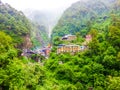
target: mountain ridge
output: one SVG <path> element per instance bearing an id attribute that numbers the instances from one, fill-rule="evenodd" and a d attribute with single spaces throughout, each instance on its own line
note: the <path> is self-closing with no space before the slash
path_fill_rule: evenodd
<path id="1" fill-rule="evenodd" d="M 57 24 L 54 28 L 52 32 L 52 37 L 59 36 L 64 36 L 66 34 L 70 34 L 68 33 L 75 34 L 77 32 L 78 32 L 84 29 L 87 31 L 88 31 L 87 27 L 86 27 L 89 23 L 89 26 L 92 19 L 94 21 L 96 18 L 108 16 L 110 15 L 112 11 L 114 11 L 116 10 L 113 10 L 116 2 L 118 1 L 116 0 L 105 0 L 107 1 L 101 0 L 89 0 L 85 2 L 83 1 L 79 1 L 71 5 L 71 7 L 70 7 L 65 11 L 64 12 L 62 16 L 59 20 Z"/>
<path id="2" fill-rule="evenodd" d="M 43 46 L 42 44 L 43 44 L 40 40 L 39 41 L 37 37 L 39 35 L 39 36 L 43 42 L 44 41 L 45 43 L 48 42 L 49 41 L 47 36 L 47 32 L 45 30 L 47 29 L 43 28 L 42 27 L 42 26 L 37 24 L 32 21 L 29 20 L 22 11 L 18 11 L 14 8 L 9 5 L 10 4 L 5 3 L 4 5 L 1 0 L 0 5 L 0 30 L 3 31 L 8 34 L 13 38 L 16 45 L 16 47 L 23 48 L 39 47 Z M 39 34 L 38 35 L 36 37 L 35 33 Z M 26 45 L 30 45 L 31 46 L 26 46 Z M 28 44 L 27 42 L 26 40 L 28 40 Z M 40 34 L 43 33 L 43 35 Z M 29 40 L 28 38 L 29 36 Z M 47 44 L 44 44 L 45 45 Z"/>

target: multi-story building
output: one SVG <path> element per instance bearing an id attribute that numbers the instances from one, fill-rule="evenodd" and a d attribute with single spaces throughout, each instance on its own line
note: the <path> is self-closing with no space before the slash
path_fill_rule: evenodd
<path id="1" fill-rule="evenodd" d="M 58 54 L 61 53 L 67 52 L 72 53 L 79 52 L 84 50 L 88 48 L 88 46 L 87 46 L 90 41 L 92 40 L 92 36 L 89 34 L 90 35 L 86 35 L 85 40 L 82 44 L 82 46 L 76 45 L 68 45 L 62 44 L 58 46 L 57 51 Z M 63 37 L 62 36 L 62 40 L 71 41 L 71 40 L 75 40 L 76 38 L 76 36 L 74 35 L 67 35 Z"/>
<path id="2" fill-rule="evenodd" d="M 59 47 L 58 45 L 57 51 L 58 55 L 60 53 L 68 52 L 73 53 L 81 51 L 80 50 L 80 46 L 78 45 L 60 45 Z"/>
<path id="3" fill-rule="evenodd" d="M 66 35 L 62 37 L 62 40 L 69 41 L 75 40 L 77 38 L 76 35 L 74 35 L 68 34 L 70 35 Z"/>

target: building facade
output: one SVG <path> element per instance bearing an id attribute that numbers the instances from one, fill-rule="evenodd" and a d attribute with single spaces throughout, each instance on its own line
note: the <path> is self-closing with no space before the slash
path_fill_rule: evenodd
<path id="1" fill-rule="evenodd" d="M 80 46 L 78 45 L 62 45 L 58 46 L 57 50 L 57 54 L 66 52 L 73 53 L 81 51 L 80 50 Z"/>
<path id="2" fill-rule="evenodd" d="M 74 35 L 68 34 L 70 35 L 66 35 L 62 37 L 62 40 L 67 41 L 71 41 L 76 39 L 77 37 Z"/>

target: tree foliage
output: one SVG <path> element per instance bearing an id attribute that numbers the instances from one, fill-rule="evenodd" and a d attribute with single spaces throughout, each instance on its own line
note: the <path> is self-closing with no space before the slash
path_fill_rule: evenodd
<path id="1" fill-rule="evenodd" d="M 83 40 L 84 42 L 84 35 L 88 34 L 92 34 L 92 39 L 90 43 L 88 44 L 88 48 L 85 50 L 74 54 L 68 53 L 66 53 L 56 54 L 56 47 L 52 51 L 49 58 L 46 60 L 42 61 L 42 63 L 31 62 L 30 60 L 23 58 L 18 57 L 18 55 L 17 51 L 15 47 L 14 40 L 19 40 L 14 37 L 14 36 L 15 32 L 17 36 L 20 36 L 22 31 L 22 35 L 28 33 L 25 28 L 26 27 L 22 27 L 22 23 L 19 22 L 20 26 L 15 26 L 16 28 L 12 27 L 10 27 L 17 23 L 16 22 L 16 18 L 20 20 L 17 16 L 10 19 L 10 22 L 7 22 L 8 16 L 10 17 L 16 13 L 9 10 L 10 16 L 8 14 L 6 18 L 1 15 L 6 15 L 6 12 L 3 7 L 0 10 L 1 14 L 0 15 L 0 22 L 4 22 L 0 24 L 1 28 L 0 35 L 0 89 L 5 90 L 87 90 L 91 88 L 95 89 L 96 90 L 119 90 L 120 88 L 120 42 L 119 44 L 120 38 L 120 21 L 119 23 L 120 17 L 120 11 L 119 13 L 117 8 L 115 12 L 116 13 L 112 12 L 112 15 L 108 15 L 109 17 L 107 20 L 105 16 L 104 17 L 98 16 L 97 18 L 93 17 L 91 18 L 91 22 L 89 22 L 83 21 L 89 24 L 87 25 L 85 30 L 85 28 L 81 29 L 84 33 L 83 37 L 82 34 L 79 30 L 80 30 L 79 26 L 82 27 L 86 27 L 83 25 L 81 26 L 80 22 L 77 22 L 73 18 L 75 19 L 77 18 L 80 21 L 81 19 L 76 16 L 67 14 L 72 18 L 72 19 L 69 18 L 69 24 L 67 21 L 67 23 L 59 21 L 59 23 L 65 25 L 64 27 L 58 26 L 56 28 L 60 27 L 63 28 L 58 30 L 61 30 L 67 29 L 64 32 L 60 31 L 60 33 L 56 31 L 52 31 L 57 35 L 61 36 L 69 32 L 75 33 L 77 37 L 76 41 L 74 41 L 75 44 L 82 43 Z M 102 13 L 104 7 L 100 7 L 102 3 L 98 0 L 99 4 L 97 2 L 97 9 L 91 7 L 94 11 L 98 10 L 97 13 L 98 14 Z M 52 44 L 55 46 L 62 43 L 66 43 L 60 40 L 60 37 L 54 37 L 54 41 L 56 41 Z M 86 9 L 82 8 L 80 11 L 81 15 L 81 17 L 85 18 L 85 14 L 87 13 Z M 35 59 L 36 54 L 35 56 L 34 54 L 31 59 Z M 115 1 L 113 0 L 109 0 L 110 2 Z M 74 12 L 75 14 L 79 14 L 75 11 Z M 12 24 L 7 27 L 8 24 Z M 81 10 L 86 11 L 86 12 L 81 12 L 83 11 Z M 73 32 L 74 28 L 76 30 Z M 79 6 L 79 2 L 77 5 Z M 14 33 L 12 33 L 12 29 L 13 31 Z M 94 1 L 93 4 L 91 5 L 94 5 Z M 18 31 L 14 30 L 17 29 Z M 71 11 L 70 9 L 69 12 Z"/>

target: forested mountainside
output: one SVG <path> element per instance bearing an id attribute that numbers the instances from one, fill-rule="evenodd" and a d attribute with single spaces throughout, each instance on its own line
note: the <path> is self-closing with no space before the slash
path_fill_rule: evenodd
<path id="1" fill-rule="evenodd" d="M 119 12 L 120 9 L 119 4 L 119 0 L 87 0 L 85 1 L 79 1 L 73 4 L 72 5 L 72 6 L 67 9 L 62 16 L 59 21 L 55 28 L 53 30 L 52 37 L 57 36 L 63 36 L 63 35 L 71 33 L 72 34 L 77 34 L 75 33 L 80 31 L 84 36 L 87 32 L 88 32 L 90 27 L 93 23 L 94 22 L 101 25 L 102 24 L 104 23 L 106 19 L 109 19 L 111 14 L 116 12 L 117 11 Z M 106 26 L 105 24 L 104 26 Z"/>
<path id="2" fill-rule="evenodd" d="M 12 37 L 13 39 L 14 37 L 14 41 L 17 47 L 22 48 L 25 41 L 24 42 L 23 38 L 26 38 L 26 36 L 30 38 L 30 32 L 31 28 L 30 23 L 26 17 L 25 17 L 23 13 L 18 11 L 13 8 L 8 4 L 5 4 L 1 2 L 0 5 L 0 31 L 2 31 L 6 33 Z M 28 46 L 31 47 L 31 46 L 32 45 Z M 32 42 L 27 42 L 30 43 Z"/>
<path id="3" fill-rule="evenodd" d="M 85 14 L 85 17 L 83 16 L 84 14 L 79 14 L 77 13 L 73 15 L 81 17 L 83 18 L 78 18 L 74 21 L 73 17 L 67 17 L 72 21 L 67 21 L 67 26 L 65 22 L 60 19 L 57 27 L 62 28 L 59 30 L 53 31 L 53 44 L 52 49 L 50 53 L 49 58 L 44 58 L 37 54 L 37 55 L 32 52 L 31 58 L 27 58 L 27 56 L 23 56 L 19 54 L 17 49 L 15 43 L 19 44 L 19 42 L 22 43 L 22 37 L 27 37 L 23 39 L 27 41 L 29 40 L 30 30 L 26 28 L 31 28 L 26 22 L 28 22 L 23 15 L 19 15 L 15 17 L 14 14 L 9 14 L 7 8 L 5 10 L 1 10 L 0 25 L 0 90 L 120 90 L 120 0 L 107 0 L 104 2 L 104 6 L 107 6 L 107 9 L 103 10 L 102 0 L 88 0 L 89 3 L 85 2 L 78 2 L 72 5 L 78 10 L 82 8 L 86 4 L 90 6 L 95 9 L 91 12 L 96 12 L 97 15 L 92 18 L 87 17 L 90 13 Z M 76 45 L 80 47 L 80 45 L 85 45 L 86 49 L 78 52 L 65 52 L 57 53 L 57 49 L 63 45 L 72 46 Z M 62 40 L 60 36 L 65 34 L 75 34 L 76 38 L 71 41 L 66 41 Z M 84 44 L 85 40 L 85 35 L 91 36 L 90 42 Z M 82 27 L 77 31 L 76 27 L 73 27 L 72 24 Z M 100 11 L 96 11 L 96 8 L 91 5 L 95 5 L 95 7 L 99 7 Z M 7 7 L 1 3 L 0 4 L 0 9 L 2 9 L 1 7 Z M 37 35 L 34 31 L 31 36 L 35 37 Z M 16 20 L 9 23 L 12 17 Z M 36 57 L 41 62 L 35 62 Z M 26 23 L 25 29 L 21 27 Z M 24 19 L 24 22 L 20 23 L 19 21 Z M 20 28 L 14 26 L 18 25 L 19 22 Z M 73 12 L 69 12 L 69 15 L 72 15 Z M 59 22 L 63 26 L 59 27 Z M 39 27 L 44 29 L 44 27 L 37 25 Z M 77 3 L 79 7 L 75 7 Z M 68 22 L 73 23 L 69 25 Z M 101 13 L 102 10 L 105 13 Z M 62 17 L 63 18 L 65 13 L 64 13 Z M 71 7 L 67 9 L 69 10 L 71 8 Z M 84 26 L 81 26 L 81 22 L 82 24 Z M 36 24 L 32 26 L 37 26 Z M 10 17 L 8 20 L 8 16 Z M 61 31 L 64 30 L 65 32 Z M 74 33 L 70 32 L 73 31 Z M 88 18 L 88 22 L 87 19 L 85 19 Z M 9 27 L 6 26 L 9 25 Z M 99 5 L 100 2 L 100 7 Z"/>
<path id="4" fill-rule="evenodd" d="M 10 6 L 9 4 L 5 4 L 1 2 L 0 5 L 0 31 L 3 31 L 12 37 L 17 47 L 21 48 L 25 48 L 38 47 L 42 46 L 48 43 L 45 43 L 49 41 L 48 38 L 47 33 L 45 27 L 39 25 L 33 24 L 35 23 L 27 19 L 25 15 L 22 13 L 24 12 L 18 11 Z M 43 41 L 45 42 L 43 45 Z"/>
<path id="5" fill-rule="evenodd" d="M 31 90 L 29 89 L 34 90 L 32 87 L 31 89 L 31 85 L 35 87 L 36 88 L 37 83 L 39 82 L 38 77 L 39 79 L 42 75 L 43 71 L 41 66 L 39 65 L 41 64 L 36 63 L 34 59 L 29 58 L 22 56 L 22 49 L 29 49 L 34 46 L 34 44 L 32 40 L 37 40 L 35 39 L 31 39 L 37 36 L 33 35 L 30 35 L 37 32 L 33 32 L 37 27 L 37 30 L 40 26 L 39 27 L 36 25 L 32 25 L 32 23 L 27 19 L 23 13 L 18 11 L 10 6 L 9 4 L 5 4 L 1 2 L 1 0 L 0 1 L 0 90 Z M 39 30 L 37 34 L 39 34 L 40 31 Z M 40 32 L 44 32 L 44 30 Z M 42 37 L 37 37 L 40 38 Z M 35 85 L 32 85 L 33 84 Z"/>
<path id="6" fill-rule="evenodd" d="M 48 45 L 49 41 L 48 34 L 46 30 L 47 30 L 45 26 L 43 25 L 41 25 L 32 21 L 30 22 L 33 22 L 31 24 L 32 28 L 31 26 L 32 29 L 31 34 L 31 39 L 34 46 L 32 47 L 35 48 L 41 48 L 47 45 Z"/>

